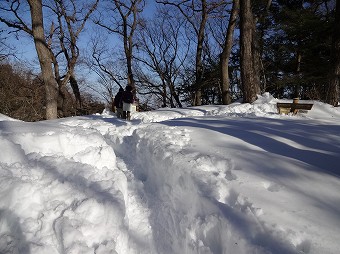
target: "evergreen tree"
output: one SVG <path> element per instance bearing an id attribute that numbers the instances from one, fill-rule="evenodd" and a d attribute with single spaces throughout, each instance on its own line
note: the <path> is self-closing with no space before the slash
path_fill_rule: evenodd
<path id="1" fill-rule="evenodd" d="M 340 83 L 340 0 L 337 0 L 336 3 L 335 22 L 334 20 L 333 30 L 332 55 L 331 63 L 332 65 L 330 82 L 326 93 L 326 102 L 334 106 L 338 106 L 339 101 Z"/>
<path id="2" fill-rule="evenodd" d="M 297 97 L 315 99 L 321 99 L 322 92 L 327 82 L 326 76 L 330 67 L 331 24 L 332 14 L 331 1 L 293 1 L 281 0 L 274 3 L 272 11 L 272 17 L 273 21 L 272 28 L 265 41 L 264 61 L 266 68 L 266 76 L 269 81 L 268 91 L 279 97 Z"/>

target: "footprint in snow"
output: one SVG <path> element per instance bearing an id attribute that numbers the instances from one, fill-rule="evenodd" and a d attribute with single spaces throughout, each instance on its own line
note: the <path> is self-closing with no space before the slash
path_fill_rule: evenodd
<path id="1" fill-rule="evenodd" d="M 263 182 L 263 184 L 264 188 L 271 192 L 279 192 L 283 187 L 280 185 L 275 183 L 269 182 Z"/>
<path id="2" fill-rule="evenodd" d="M 307 240 L 303 240 L 298 244 L 297 243 L 296 248 L 299 252 L 300 253 L 309 253 L 311 249 L 311 245 L 312 245 L 311 241 Z"/>

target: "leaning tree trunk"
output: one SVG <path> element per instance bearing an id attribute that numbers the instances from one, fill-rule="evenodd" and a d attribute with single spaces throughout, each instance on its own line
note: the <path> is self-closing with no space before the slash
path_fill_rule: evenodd
<path id="1" fill-rule="evenodd" d="M 248 103 L 254 102 L 257 98 L 257 96 L 260 92 L 260 81 L 258 65 L 259 61 L 256 57 L 258 57 L 256 37 L 256 28 L 251 6 L 251 0 L 240 0 L 240 41 L 241 55 L 240 59 L 241 67 L 241 76 L 243 96 L 243 102 Z"/>
<path id="2" fill-rule="evenodd" d="M 236 24 L 237 17 L 239 12 L 239 0 L 234 0 L 230 17 L 224 46 L 220 59 L 221 63 L 220 62 L 221 74 L 222 82 L 221 86 L 222 94 L 222 102 L 225 106 L 231 103 L 230 87 L 229 70 L 229 60 L 233 43 L 233 35 Z"/>
<path id="3" fill-rule="evenodd" d="M 335 20 L 333 28 L 333 32 L 332 53 L 332 70 L 330 82 L 329 82 L 327 91 L 326 92 L 326 102 L 334 106 L 338 106 L 339 101 L 340 89 L 340 34 L 340 0 L 336 0 L 336 13 Z"/>
<path id="4" fill-rule="evenodd" d="M 58 89 L 58 85 L 55 79 L 53 74 L 52 63 L 49 50 L 47 46 L 44 34 L 43 18 L 42 7 L 42 0 L 28 0 L 30 7 L 31 16 L 32 22 L 32 30 L 36 49 L 41 69 L 41 71 L 45 89 L 46 101 L 46 119 L 57 119 L 57 107 Z"/>

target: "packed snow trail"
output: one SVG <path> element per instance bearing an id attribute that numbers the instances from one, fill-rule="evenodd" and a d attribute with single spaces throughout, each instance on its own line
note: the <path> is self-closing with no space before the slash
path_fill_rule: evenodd
<path id="1" fill-rule="evenodd" d="M 138 240 L 131 238 L 133 248 L 129 249 L 129 253 L 134 253 L 139 249 L 145 249 L 145 242 L 142 247 L 133 244 L 134 240 L 139 243 L 148 238 L 150 247 L 144 253 L 241 253 L 297 253 L 292 244 L 285 239 L 269 232 L 258 218 L 258 212 L 249 201 L 241 197 L 227 186 L 230 182 L 237 179 L 232 160 L 225 155 L 201 154 L 192 147 L 191 133 L 188 129 L 159 123 L 134 124 L 123 122 L 120 127 L 104 124 L 100 121 L 98 126 L 107 143 L 114 149 L 118 168 L 125 174 L 127 181 L 125 188 L 130 191 L 129 195 L 124 195 L 126 213 L 124 219 L 129 236 L 133 235 Z M 222 201 L 227 195 L 231 204 Z M 97 127 L 95 122 L 89 125 L 92 129 Z M 218 193 L 214 193 L 212 186 L 217 187 Z M 87 123 L 82 121 L 77 125 L 80 127 Z M 269 236 L 271 240 L 270 244 L 266 243 Z M 246 241 L 253 238 L 254 243 Z"/>
<path id="2" fill-rule="evenodd" d="M 185 128 L 169 126 L 162 124 L 147 125 L 144 127 L 140 127 L 133 132 L 132 136 L 126 136 L 117 147 L 116 153 L 118 157 L 123 157 L 136 179 L 140 180 L 144 190 L 143 195 L 147 197 L 149 207 L 151 211 L 150 220 L 157 251 L 156 253 L 279 253 L 299 253 L 293 244 L 279 232 L 275 232 L 271 229 L 266 228 L 265 224 L 258 218 L 262 213 L 261 209 L 253 207 L 252 203 L 237 193 L 229 186 L 230 182 L 238 178 L 234 173 L 234 166 L 232 160 L 225 155 L 202 154 L 192 146 L 193 141 L 190 137 L 190 132 Z M 228 202 L 223 201 L 226 197 Z"/>

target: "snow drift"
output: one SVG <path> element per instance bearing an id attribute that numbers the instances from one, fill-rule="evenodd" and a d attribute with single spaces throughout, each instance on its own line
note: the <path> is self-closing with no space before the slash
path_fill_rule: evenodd
<path id="1" fill-rule="evenodd" d="M 122 121 L 106 110 L 102 114 L 31 123 L 22 122 L 0 115 L 0 253 L 232 253 L 324 253 L 335 254 L 340 248 L 340 176 L 339 169 L 340 147 L 340 110 L 314 100 L 313 110 L 296 116 L 277 114 L 276 99 L 266 93 L 253 104 L 234 103 L 228 106 L 206 106 L 178 109 L 162 109 L 149 112 L 134 113 L 132 122 Z"/>

